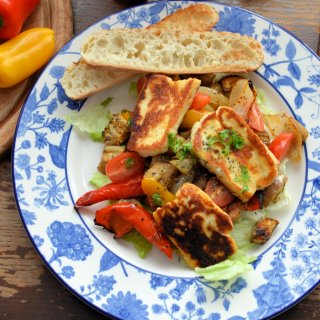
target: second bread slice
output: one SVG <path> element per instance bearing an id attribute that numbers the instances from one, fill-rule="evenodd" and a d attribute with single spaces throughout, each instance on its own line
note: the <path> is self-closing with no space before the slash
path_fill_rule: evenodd
<path id="1" fill-rule="evenodd" d="M 139 72 L 154 72 L 159 73 L 174 74 L 222 72 L 247 72 L 255 70 L 261 66 L 264 57 L 260 43 L 250 37 L 228 32 L 210 32 L 178 33 L 180 34 L 140 29 L 132 29 L 130 30 L 106 30 L 92 35 L 83 45 L 81 49 L 81 53 L 82 57 L 88 64 L 112 67 Z"/>

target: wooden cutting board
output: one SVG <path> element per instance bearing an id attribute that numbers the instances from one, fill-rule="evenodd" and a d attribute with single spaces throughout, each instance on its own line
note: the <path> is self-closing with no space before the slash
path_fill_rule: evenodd
<path id="1" fill-rule="evenodd" d="M 55 50 L 58 51 L 73 35 L 73 16 L 71 0 L 41 0 L 40 4 L 24 24 L 23 30 L 29 29 L 35 27 L 45 27 L 52 28 L 55 32 L 56 47 Z M 37 73 L 17 85 L 10 88 L 2 89 L 0 87 L 0 157 L 11 148 L 16 125 L 23 103 L 39 74 L 39 70 Z"/>

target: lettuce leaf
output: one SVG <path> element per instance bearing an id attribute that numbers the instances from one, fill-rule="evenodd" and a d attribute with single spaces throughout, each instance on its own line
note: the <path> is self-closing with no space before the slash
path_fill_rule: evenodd
<path id="1" fill-rule="evenodd" d="M 211 266 L 204 268 L 195 268 L 195 272 L 202 276 L 207 280 L 212 281 L 228 280 L 238 276 L 246 272 L 253 270 L 253 266 L 249 263 L 255 261 L 257 257 L 249 257 L 244 254 L 242 250 L 238 250 L 238 252 L 231 256 L 226 260 Z"/>
<path id="2" fill-rule="evenodd" d="M 96 142 L 103 142 L 104 140 L 104 138 L 102 132 L 96 132 L 94 133 L 90 133 L 89 135 L 92 140 Z"/>
<path id="3" fill-rule="evenodd" d="M 137 97 L 138 95 L 137 83 L 136 81 L 132 81 L 130 84 L 129 89 L 129 94 L 133 96 L 133 97 Z"/>
<path id="4" fill-rule="evenodd" d="M 111 181 L 107 176 L 98 171 L 94 172 L 90 180 L 89 181 L 90 184 L 97 188 L 99 188 L 105 185 L 110 183 Z"/>
<path id="5" fill-rule="evenodd" d="M 127 234 L 121 237 L 124 239 L 124 240 L 133 244 L 140 258 L 145 258 L 146 256 L 152 248 L 152 244 L 141 235 L 138 231 L 134 230 L 132 230 Z"/>
<path id="6" fill-rule="evenodd" d="M 285 188 L 284 190 L 279 196 L 277 200 L 278 201 L 273 204 L 271 204 L 265 209 L 267 212 L 268 213 L 273 212 L 281 210 L 290 204 L 292 200 L 291 196 L 287 190 Z"/>
<path id="7" fill-rule="evenodd" d="M 114 99 L 109 97 L 97 105 L 91 106 L 82 110 L 78 111 L 72 111 L 66 115 L 66 121 L 75 127 L 82 132 L 88 133 L 91 138 L 95 141 L 101 141 L 102 137 L 102 133 L 104 129 L 109 123 L 111 117 L 111 113 L 107 107 L 110 102 Z"/>
<path id="8" fill-rule="evenodd" d="M 266 105 L 266 96 L 264 90 L 255 88 L 255 89 L 257 93 L 256 101 L 258 105 L 260 110 L 262 113 L 268 115 L 274 114 L 278 113 L 274 111 Z"/>
<path id="9" fill-rule="evenodd" d="M 234 227 L 230 234 L 236 242 L 239 249 L 245 251 L 253 248 L 257 246 L 257 245 L 250 242 L 251 235 L 252 229 L 257 221 L 267 216 L 265 210 L 261 209 L 253 212 L 251 211 L 242 211 L 241 216 L 235 224 L 234 222 Z"/>

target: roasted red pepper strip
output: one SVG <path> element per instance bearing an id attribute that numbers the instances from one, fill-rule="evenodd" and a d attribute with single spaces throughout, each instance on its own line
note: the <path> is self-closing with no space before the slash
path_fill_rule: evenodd
<path id="1" fill-rule="evenodd" d="M 248 202 L 244 204 L 244 206 L 245 210 L 249 211 L 253 211 L 258 210 L 262 208 L 261 202 L 257 193 L 255 193 L 249 200 Z"/>
<path id="2" fill-rule="evenodd" d="M 114 233 L 114 238 L 118 239 L 129 232 L 133 229 L 133 226 L 128 222 L 120 215 L 117 214 L 114 210 L 110 210 L 108 205 L 108 207 L 103 208 L 96 211 L 95 220 L 95 224 L 102 226 L 108 230 Z"/>
<path id="3" fill-rule="evenodd" d="M 167 238 L 161 231 L 150 213 L 142 207 L 130 202 L 119 202 L 108 206 L 103 209 L 103 213 L 107 215 L 114 213 L 119 215 L 129 223 L 145 238 L 150 242 L 155 245 L 171 259 L 172 257 L 172 250 L 171 245 Z"/>
<path id="4" fill-rule="evenodd" d="M 133 197 L 144 195 L 144 193 L 141 187 L 141 182 L 143 177 L 142 175 L 121 183 L 111 183 L 102 187 L 98 189 L 87 192 L 76 201 L 75 207 L 88 206 L 106 200 L 116 200 Z"/>
<path id="5" fill-rule="evenodd" d="M 33 11 L 37 6 L 41 0 L 2 0 L 0 3 L 0 39 L 9 39 L 19 34 L 26 19 Z"/>

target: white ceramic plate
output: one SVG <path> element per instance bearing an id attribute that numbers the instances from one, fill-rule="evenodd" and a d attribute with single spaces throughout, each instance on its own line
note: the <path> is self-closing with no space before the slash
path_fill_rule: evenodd
<path id="1" fill-rule="evenodd" d="M 142 27 L 155 22 L 179 8 L 187 6 L 190 2 L 171 2 L 154 3 L 127 10 L 106 18 L 89 28 L 69 42 L 51 61 L 43 72 L 27 99 L 18 123 L 14 145 L 13 179 L 17 205 L 27 232 L 39 253 L 51 271 L 76 295 L 94 308 L 107 315 L 122 319 L 252 319 L 269 318 L 285 310 L 300 300 L 320 282 L 320 221 L 319 217 L 320 201 L 320 95 L 320 67 L 319 58 L 299 40 L 279 26 L 262 17 L 242 9 L 211 3 L 220 12 L 220 20 L 216 27 L 218 31 L 226 30 L 253 36 L 262 43 L 265 53 L 265 61 L 262 67 L 250 76 L 256 86 L 265 90 L 269 107 L 292 114 L 308 128 L 310 135 L 304 148 L 304 157 L 301 164 L 288 166 L 288 190 L 292 196 L 291 206 L 278 214 L 280 224 L 271 240 L 258 251 L 253 252 L 258 256 L 253 271 L 233 280 L 208 283 L 176 261 L 168 261 L 165 256 L 154 248 L 149 256 L 143 260 L 137 257 L 135 250 L 126 242 L 113 240 L 112 235 L 93 224 L 94 208 L 83 210 L 80 214 L 73 209 L 74 200 L 92 187 L 87 183 L 99 161 L 102 144 L 95 143 L 69 126 L 64 120 L 70 109 L 86 108 L 110 96 L 114 97 L 111 106 L 112 112 L 124 107 L 133 108 L 134 101 L 127 91 L 130 81 L 95 95 L 85 101 L 73 102 L 67 98 L 61 86 L 61 78 L 65 68 L 78 59 L 81 43 L 93 32 L 103 28 Z"/>

